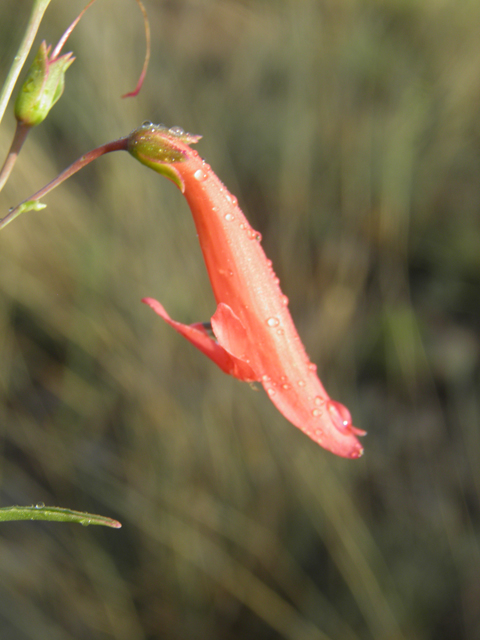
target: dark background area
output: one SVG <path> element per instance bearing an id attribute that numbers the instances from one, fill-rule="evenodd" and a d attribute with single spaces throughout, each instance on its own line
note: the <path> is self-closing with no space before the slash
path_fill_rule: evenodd
<path id="1" fill-rule="evenodd" d="M 45 198 L 46 210 L 24 214 L 0 234 L 0 407 L 1 505 L 45 503 L 100 513 L 122 520 L 121 531 L 54 523 L 5 523 L 0 526 L 0 637 L 4 640 L 278 640 L 478 640 L 480 636 L 480 436 L 479 432 L 480 218 L 480 3 L 448 0 L 145 0 L 152 31 L 152 58 L 146 81 L 138 99 L 119 99 L 136 84 L 145 49 L 141 15 L 133 0 L 98 0 L 79 25 L 66 46 L 78 57 L 67 74 L 65 93 L 46 121 L 31 134 L 0 200 L 1 215 L 45 184 L 86 150 L 126 134 L 146 119 L 204 135 L 197 148 L 239 200 L 280 277 L 297 327 L 330 395 L 350 408 L 356 425 L 368 431 L 362 460 L 342 460 L 318 447 L 284 419 L 262 393 L 226 376 L 139 301 L 145 296 L 158 297 L 173 318 L 184 322 L 207 321 L 215 307 L 190 214 L 176 187 L 121 152 L 102 158 Z M 0 4 L 0 81 L 4 78 L 22 37 L 31 2 L 3 0 Z M 83 3 L 51 1 L 30 59 L 42 38 L 55 44 Z M 0 151 L 5 156 L 15 127 L 11 108 L 0 128 Z"/>

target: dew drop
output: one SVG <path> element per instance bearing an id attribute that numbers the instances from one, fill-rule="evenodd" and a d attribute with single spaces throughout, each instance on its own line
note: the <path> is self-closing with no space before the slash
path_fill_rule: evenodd
<path id="1" fill-rule="evenodd" d="M 345 433 L 350 431 L 351 425 L 351 415 L 349 411 L 345 406 L 338 402 L 332 400 L 328 400 L 327 405 L 327 409 L 329 413 L 332 420 L 333 425 L 340 431 Z"/>
<path id="2" fill-rule="evenodd" d="M 314 433 L 315 433 L 315 436 L 318 442 L 319 441 L 323 438 L 324 432 L 320 429 L 316 429 Z"/>
<path id="3" fill-rule="evenodd" d="M 308 365 L 308 369 L 313 372 L 316 372 L 317 370 L 317 365 L 313 363 L 309 363 Z"/>
<path id="4" fill-rule="evenodd" d="M 272 263 L 273 264 L 271 260 L 269 259 L 267 259 L 267 265 L 268 267 L 272 267 Z"/>
<path id="5" fill-rule="evenodd" d="M 205 180 L 207 176 L 206 175 L 201 169 L 199 169 L 195 171 L 193 176 L 197 181 L 201 181 Z"/>
<path id="6" fill-rule="evenodd" d="M 231 196 L 231 203 L 235 206 L 237 206 L 238 202 L 236 197 L 235 196 Z"/>
<path id="7" fill-rule="evenodd" d="M 277 317 L 271 317 L 267 319 L 267 325 L 270 327 L 277 327 L 280 323 Z"/>
<path id="8" fill-rule="evenodd" d="M 261 242 L 262 238 L 262 237 L 261 233 L 257 232 L 255 232 L 255 240 L 258 240 L 256 241 Z"/>
<path id="9" fill-rule="evenodd" d="M 284 306 L 287 306 L 289 302 L 289 298 L 285 295 L 282 295 L 281 301 Z"/>
<path id="10" fill-rule="evenodd" d="M 305 381 L 303 380 L 299 380 L 297 384 L 299 385 L 297 386 L 304 387 L 305 385 Z"/>
<path id="11" fill-rule="evenodd" d="M 173 126 L 169 128 L 169 133 L 170 133 L 176 136 L 183 136 L 185 133 L 184 129 L 179 126 Z"/>
<path id="12" fill-rule="evenodd" d="M 268 382 L 270 379 L 271 378 L 267 375 L 265 373 L 262 377 L 262 381 L 264 382 Z"/>
<path id="13" fill-rule="evenodd" d="M 314 400 L 314 403 L 318 406 L 320 406 L 324 404 L 324 400 L 320 397 L 322 396 L 316 396 Z"/>
<path id="14" fill-rule="evenodd" d="M 280 335 L 284 335 L 284 330 L 282 328 L 278 328 L 280 329 L 277 329 L 277 334 Z"/>
<path id="15" fill-rule="evenodd" d="M 225 218 L 225 220 L 229 221 L 233 221 L 235 218 L 235 216 L 230 213 L 229 213 L 224 216 Z"/>
<path id="16" fill-rule="evenodd" d="M 40 502 L 35 505 L 36 510 L 37 509 L 43 509 L 45 507 L 45 503 L 41 502 Z"/>
<path id="17" fill-rule="evenodd" d="M 245 226 L 242 222 L 240 225 L 240 229 L 244 230 L 245 228 Z"/>
<path id="18" fill-rule="evenodd" d="M 314 408 L 312 411 L 312 415 L 315 417 L 319 417 L 322 413 L 322 411 L 318 408 Z"/>
<path id="19" fill-rule="evenodd" d="M 142 127 L 148 127 L 152 126 L 153 123 L 151 121 L 147 120 L 146 120 L 142 123 Z"/>
<path id="20" fill-rule="evenodd" d="M 282 385 L 282 388 L 285 390 L 290 390 L 291 388 L 292 387 L 288 384 L 286 383 Z"/>
<path id="21" fill-rule="evenodd" d="M 271 388 L 270 387 L 267 391 L 268 395 L 272 397 L 272 395 L 273 397 L 276 393 L 275 389 Z"/>

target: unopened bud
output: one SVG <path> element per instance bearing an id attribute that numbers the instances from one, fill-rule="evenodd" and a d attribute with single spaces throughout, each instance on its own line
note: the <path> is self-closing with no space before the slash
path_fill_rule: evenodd
<path id="1" fill-rule="evenodd" d="M 75 59 L 71 52 L 57 57 L 49 57 L 51 46 L 47 47 L 46 42 L 43 40 L 15 102 L 15 116 L 18 121 L 27 126 L 35 126 L 41 123 L 46 117 L 51 109 L 63 93 L 65 72 Z"/>

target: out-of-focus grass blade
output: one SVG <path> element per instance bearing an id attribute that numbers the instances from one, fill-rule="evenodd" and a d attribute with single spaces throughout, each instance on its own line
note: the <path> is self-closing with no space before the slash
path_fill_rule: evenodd
<path id="1" fill-rule="evenodd" d="M 84 526 L 93 525 L 98 525 L 107 526 L 113 528 L 121 528 L 121 523 L 108 517 L 56 507 L 45 506 L 40 504 L 35 506 L 28 506 L 24 507 L 16 506 L 0 508 L 0 522 L 5 521 L 36 520 L 40 520 L 62 522 L 69 522 L 78 523 Z"/>

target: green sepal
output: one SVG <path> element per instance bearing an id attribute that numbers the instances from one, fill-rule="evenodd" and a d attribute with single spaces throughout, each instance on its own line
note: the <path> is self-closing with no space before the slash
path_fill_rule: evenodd
<path id="1" fill-rule="evenodd" d="M 163 125 L 157 125 L 147 122 L 132 132 L 128 138 L 128 150 L 130 154 L 143 164 L 173 181 L 183 194 L 185 188 L 183 178 L 172 164 L 182 162 L 186 159 L 186 150 L 181 148 L 186 144 L 191 144 L 197 142 L 201 136 L 185 132 L 179 127 L 168 128 Z"/>

